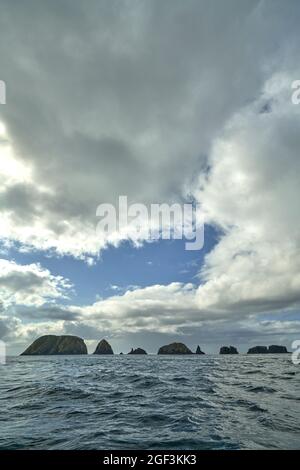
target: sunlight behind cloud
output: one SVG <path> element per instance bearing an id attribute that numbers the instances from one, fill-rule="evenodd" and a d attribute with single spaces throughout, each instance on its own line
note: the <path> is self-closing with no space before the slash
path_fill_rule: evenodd
<path id="1" fill-rule="evenodd" d="M 11 184 L 29 182 L 31 181 L 32 171 L 30 167 L 29 163 L 24 163 L 16 157 L 14 149 L 5 125 L 4 123 L 0 121 L 0 179 L 2 188 Z"/>

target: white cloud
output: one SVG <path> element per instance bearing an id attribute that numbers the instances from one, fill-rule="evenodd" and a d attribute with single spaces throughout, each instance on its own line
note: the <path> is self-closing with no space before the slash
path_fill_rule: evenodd
<path id="1" fill-rule="evenodd" d="M 249 310 L 234 309 L 232 303 L 226 302 L 221 310 L 217 303 L 206 308 L 203 302 L 198 298 L 197 287 L 190 284 L 173 283 L 169 285 L 155 285 L 128 291 L 124 294 L 115 295 L 106 299 L 99 300 L 92 305 L 78 306 L 74 305 L 64 306 L 35 306 L 29 310 L 15 308 L 14 314 L 0 315 L 0 333 L 10 346 L 20 351 L 36 338 L 44 334 L 74 334 L 83 337 L 89 343 L 91 352 L 98 341 L 104 336 L 115 339 L 116 345 L 127 337 L 136 342 L 135 335 L 139 338 L 139 344 L 146 344 L 149 351 L 154 351 L 159 342 L 180 338 L 187 342 L 214 345 L 211 351 L 215 351 L 216 345 L 229 343 L 238 344 L 243 346 L 260 342 L 290 344 L 292 338 L 298 338 L 300 329 L 300 320 L 288 320 L 289 309 L 285 312 L 287 319 L 282 314 L 277 320 L 272 314 L 267 321 L 266 316 L 261 319 L 260 315 L 249 314 Z"/>
<path id="2" fill-rule="evenodd" d="M 182 323 L 186 324 L 187 313 L 189 321 L 194 312 L 198 311 L 195 302 L 195 287 L 191 284 L 173 283 L 167 286 L 159 285 L 155 285 L 144 288 L 139 288 L 127 290 L 124 294 L 116 295 L 103 300 L 98 301 L 89 306 L 79 307 L 71 306 L 71 310 L 81 315 L 82 321 L 91 323 L 98 328 L 116 332 L 135 331 L 158 331 L 163 332 L 172 329 L 175 331 Z"/>
<path id="3" fill-rule="evenodd" d="M 196 194 L 208 221 L 218 226 L 224 233 L 214 250 L 206 256 L 205 263 L 201 271 L 201 279 L 206 283 L 198 289 L 198 301 L 204 306 L 226 310 L 238 309 L 242 312 L 256 312 L 280 309 L 286 307 L 299 307 L 300 297 L 300 226 L 299 211 L 300 189 L 299 130 L 300 108 L 291 104 L 289 87 L 293 74 L 273 76 L 266 84 L 265 91 L 259 99 L 238 113 L 228 124 L 224 132 L 214 145 L 210 161 L 211 169 L 208 175 L 200 178 L 200 188 Z M 266 102 L 269 106 L 268 112 L 261 112 Z"/>
<path id="4" fill-rule="evenodd" d="M 72 286 L 69 281 L 60 276 L 54 276 L 46 269 L 42 268 L 39 264 L 21 265 L 14 263 L 16 262 L 0 259 L 0 295 L 2 304 L 4 308 L 14 305 L 33 306 L 38 307 L 46 303 L 63 298 L 67 298 L 67 294 Z"/>

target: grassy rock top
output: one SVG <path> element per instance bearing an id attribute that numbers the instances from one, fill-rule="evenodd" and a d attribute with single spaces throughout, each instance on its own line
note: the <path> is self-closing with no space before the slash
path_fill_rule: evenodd
<path id="1" fill-rule="evenodd" d="M 32 343 L 21 355 L 68 355 L 83 354 L 87 354 L 87 348 L 84 342 L 81 338 L 75 336 L 71 336 L 65 335 L 63 336 L 47 335 L 39 338 Z"/>

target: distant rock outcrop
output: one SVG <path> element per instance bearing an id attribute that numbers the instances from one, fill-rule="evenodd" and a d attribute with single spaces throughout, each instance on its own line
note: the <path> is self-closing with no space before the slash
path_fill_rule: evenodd
<path id="1" fill-rule="evenodd" d="M 224 346 L 220 348 L 220 354 L 226 355 L 237 354 L 238 354 L 238 350 L 235 347 L 231 346 L 227 347 L 229 346 Z"/>
<path id="2" fill-rule="evenodd" d="M 271 345 L 270 347 L 269 345 L 268 352 L 271 354 L 284 354 L 288 353 L 287 348 L 285 346 Z"/>
<path id="3" fill-rule="evenodd" d="M 110 355 L 114 354 L 110 344 L 104 339 L 102 339 L 97 346 L 95 351 L 94 354 L 101 355 Z"/>
<path id="4" fill-rule="evenodd" d="M 247 354 L 268 354 L 268 348 L 265 346 L 256 346 L 249 349 Z"/>
<path id="5" fill-rule="evenodd" d="M 248 354 L 284 354 L 288 353 L 287 348 L 284 346 L 276 345 L 272 345 L 268 347 L 264 346 L 258 346 L 251 348 L 248 350 Z"/>
<path id="6" fill-rule="evenodd" d="M 205 354 L 201 349 L 199 345 L 198 345 L 196 350 L 196 354 L 199 355 L 205 355 Z"/>
<path id="7" fill-rule="evenodd" d="M 185 344 L 181 343 L 171 343 L 171 344 L 161 347 L 158 352 L 159 355 L 165 354 L 180 355 L 193 354 L 192 352 Z"/>
<path id="8" fill-rule="evenodd" d="M 147 355 L 147 353 L 144 349 L 140 348 L 134 349 L 132 348 L 130 352 L 127 354 L 132 355 Z"/>
<path id="9" fill-rule="evenodd" d="M 46 335 L 41 337 L 36 340 L 21 354 L 22 356 L 29 355 L 74 355 L 87 354 L 87 348 L 84 342 L 81 338 L 74 336 L 70 336 L 66 335 L 64 336 Z"/>

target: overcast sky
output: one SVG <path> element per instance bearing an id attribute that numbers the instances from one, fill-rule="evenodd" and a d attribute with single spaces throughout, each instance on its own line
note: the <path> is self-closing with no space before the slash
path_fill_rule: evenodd
<path id="1" fill-rule="evenodd" d="M 0 106 L 0 337 L 7 342 L 9 354 L 18 353 L 41 334 L 75 334 L 84 338 L 91 352 L 100 339 L 107 338 L 118 353 L 140 345 L 153 353 L 163 344 L 179 339 L 194 349 L 199 343 L 204 351 L 216 352 L 222 344 L 234 344 L 244 351 L 256 344 L 285 344 L 290 350 L 292 340 L 300 338 L 300 154 L 300 105 L 292 104 L 292 82 L 300 79 L 300 4 L 298 0 L 184 0 L 60 0 L 15 2 L 0 0 L 0 79 L 7 84 L 7 103 Z M 129 227 L 111 237 L 96 234 L 96 208 L 101 203 L 117 203 L 119 195 L 127 195 L 131 203 L 184 203 L 191 198 L 197 202 L 205 219 L 205 244 L 201 251 L 186 252 L 183 241 L 132 242 Z"/>

